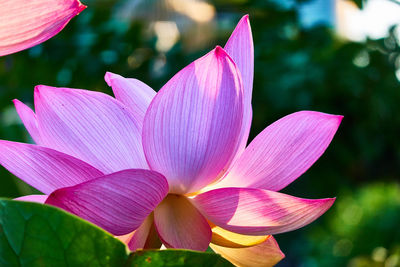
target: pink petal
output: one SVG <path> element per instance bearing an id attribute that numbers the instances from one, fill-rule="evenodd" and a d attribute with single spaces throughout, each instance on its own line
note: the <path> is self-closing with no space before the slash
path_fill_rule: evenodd
<path id="1" fill-rule="evenodd" d="M 36 114 L 28 106 L 16 99 L 13 100 L 17 112 L 19 116 L 25 127 L 34 141 L 38 144 L 41 142 L 40 135 L 37 122 Z"/>
<path id="2" fill-rule="evenodd" d="M 25 196 L 19 197 L 14 199 L 14 200 L 23 201 L 31 202 L 35 202 L 39 203 L 44 204 L 48 197 L 48 195 L 27 195 Z"/>
<path id="3" fill-rule="evenodd" d="M 234 61 L 241 73 L 244 91 L 244 100 L 243 121 L 240 136 L 240 143 L 238 152 L 238 156 L 242 153 L 246 146 L 250 130 L 252 118 L 252 106 L 251 104 L 254 72 L 254 50 L 252 34 L 248 15 L 244 15 L 239 22 L 226 44 L 224 48 Z"/>
<path id="4" fill-rule="evenodd" d="M 243 113 L 242 86 L 239 73 L 233 62 L 222 48 L 218 47 L 209 53 L 186 67 L 173 77 L 158 93 L 154 98 L 146 114 L 143 129 L 143 144 L 146 157 L 150 167 L 166 176 L 169 182 L 171 192 L 178 193 L 184 193 L 196 191 L 214 180 L 223 172 L 225 167 L 229 164 L 236 152 Z"/>
<path id="5" fill-rule="evenodd" d="M 157 232 L 154 225 L 154 216 L 152 212 L 145 220 L 140 227 L 130 234 L 122 237 L 118 237 L 121 241 L 128 245 L 128 246 L 131 251 L 135 251 L 138 249 L 159 249 L 162 245 L 160 240 L 159 240 Z M 128 237 L 124 240 L 122 238 L 124 237 Z"/>
<path id="6" fill-rule="evenodd" d="M 171 248 L 179 248 L 205 251 L 208 247 L 211 240 L 212 233 L 209 225 L 205 218 L 200 213 L 189 201 L 186 197 L 177 195 L 168 195 L 166 199 L 156 208 L 154 215 L 155 225 L 160 238 L 165 246 Z"/>
<path id="7" fill-rule="evenodd" d="M 167 194 L 168 190 L 168 185 L 165 178 L 162 175 L 152 171 L 136 169 L 125 170 L 100 177 L 78 185 L 57 190 L 50 195 L 45 204 L 50 204 L 64 209 L 103 228 L 111 233 L 115 235 L 122 235 L 127 234 L 138 228 L 148 216 Z"/>
<path id="8" fill-rule="evenodd" d="M 0 164 L 16 176 L 45 194 L 49 194 L 53 191 L 59 188 L 75 185 L 103 175 L 103 173 L 86 163 L 69 155 L 44 147 L 28 144 L 0 140 Z"/>
<path id="9" fill-rule="evenodd" d="M 280 190 L 296 179 L 308 169 L 323 153 L 330 143 L 340 124 L 342 117 L 318 112 L 308 111 L 301 111 L 289 115 L 277 121 L 269 126 L 254 139 L 235 163 L 230 171 L 224 179 L 213 187 L 246 187 L 266 189 L 276 191 Z"/>
<path id="10" fill-rule="evenodd" d="M 71 155 L 87 162 L 106 173 L 132 168 L 148 168 L 143 151 L 141 139 L 141 122 L 137 121 L 122 103 L 107 95 L 102 93 L 76 89 L 56 88 L 45 86 L 36 86 L 35 91 L 35 106 L 42 142 L 47 146 Z"/>
<path id="11" fill-rule="evenodd" d="M 295 197 L 281 193 L 267 190 L 247 188 L 222 188 L 206 192 L 196 196 L 192 202 L 207 219 L 216 225 L 221 227 L 229 231 L 247 235 L 263 235 L 274 234 L 291 231 L 302 227 L 312 222 L 323 214 L 326 210 L 330 208 L 335 199 L 304 199 Z"/>
<path id="12" fill-rule="evenodd" d="M 154 90 L 144 83 L 136 79 L 129 78 L 125 78 L 119 75 L 110 72 L 106 72 L 105 79 L 108 85 L 112 87 L 114 94 L 116 99 L 125 104 L 135 116 L 139 116 L 141 122 L 143 121 L 146 111 L 152 100 L 156 94 Z"/>
<path id="13" fill-rule="evenodd" d="M 280 249 L 278 244 L 274 238 L 271 236 L 267 240 L 260 244 L 255 246 L 244 248 L 229 248 L 216 245 L 210 243 L 210 247 L 216 252 L 236 266 L 247 267 L 266 267 L 273 266 L 283 259 L 285 256 Z"/>
<path id="14" fill-rule="evenodd" d="M 140 227 L 135 230 L 130 239 L 128 243 L 128 246 L 131 251 L 135 251 L 138 249 L 143 249 L 144 247 L 154 220 L 153 221 L 153 216 L 149 215 L 144 221 Z"/>
<path id="15" fill-rule="evenodd" d="M 71 19 L 86 7 L 77 0 L 0 0 L 0 56 L 17 52 L 31 47 L 41 43 L 52 37 L 62 30 Z"/>

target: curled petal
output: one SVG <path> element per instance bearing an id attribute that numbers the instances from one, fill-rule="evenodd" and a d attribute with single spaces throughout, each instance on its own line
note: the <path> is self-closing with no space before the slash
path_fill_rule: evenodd
<path id="1" fill-rule="evenodd" d="M 241 73 L 244 91 L 244 100 L 243 121 L 240 136 L 240 141 L 237 156 L 238 156 L 242 153 L 246 146 L 250 130 L 252 118 L 252 106 L 251 104 L 254 72 L 254 48 L 252 34 L 248 15 L 244 15 L 239 22 L 226 44 L 224 48 L 234 61 Z"/>
<path id="2" fill-rule="evenodd" d="M 41 43 L 52 37 L 62 30 L 71 19 L 86 7 L 77 0 L 0 0 L 0 56 L 17 52 L 31 47 Z"/>
<path id="3" fill-rule="evenodd" d="M 179 248 L 205 251 L 208 247 L 211 240 L 211 230 L 206 220 L 192 204 L 185 197 L 177 195 L 168 195 L 160 205 L 155 210 L 154 215 L 155 225 L 160 238 L 166 247 L 175 248 Z"/>
<path id="4" fill-rule="evenodd" d="M 31 202 L 35 202 L 39 203 L 44 204 L 48 197 L 48 195 L 26 195 L 28 196 L 24 196 L 16 198 L 13 200 L 24 201 Z"/>
<path id="5" fill-rule="evenodd" d="M 111 86 L 114 93 L 116 99 L 123 103 L 127 107 L 128 107 L 134 116 L 137 116 L 139 121 L 143 121 L 146 111 L 152 100 L 156 94 L 154 90 L 144 83 L 136 79 L 129 78 L 125 78 L 119 75 L 110 72 L 106 72 L 105 79 L 108 85 Z"/>
<path id="6" fill-rule="evenodd" d="M 186 67 L 178 73 L 160 90 L 151 103 L 146 114 L 143 129 L 143 144 L 146 157 L 150 167 L 166 176 L 169 182 L 171 192 L 180 194 L 196 191 L 214 180 L 222 173 L 232 159 L 236 152 L 243 114 L 243 101 L 242 94 L 243 90 L 240 75 L 234 63 L 222 48 L 218 47 L 209 53 Z"/>
<path id="7" fill-rule="evenodd" d="M 16 99 L 14 100 L 13 100 L 16 110 L 22 122 L 32 138 L 37 144 L 41 144 L 40 133 L 38 127 L 36 115 L 33 111 L 33 110 L 23 103 Z"/>
<path id="8" fill-rule="evenodd" d="M 138 228 L 148 216 L 167 194 L 168 190 L 168 185 L 165 178 L 162 175 L 152 171 L 135 169 L 131 169 L 109 174 L 78 185 L 57 190 L 50 195 L 45 203 L 62 208 L 101 227 L 115 235 L 124 235 L 129 233 Z"/>
<path id="9" fill-rule="evenodd" d="M 158 237 L 154 224 L 154 216 L 152 212 L 145 220 L 140 227 L 131 233 L 127 235 L 123 236 L 118 236 L 117 238 L 127 245 L 131 251 L 135 251 L 138 249 L 159 249 L 162 244 Z"/>
<path id="10" fill-rule="evenodd" d="M 246 235 L 263 235 L 276 234 L 291 231 L 302 227 L 312 222 L 323 214 L 326 210 L 330 208 L 335 199 L 304 199 L 295 197 L 281 193 L 267 190 L 247 188 L 222 188 L 209 191 L 198 195 L 191 200 L 192 202 L 206 218 L 214 224 L 230 231 Z"/>
<path id="11" fill-rule="evenodd" d="M 211 243 L 221 246 L 234 248 L 238 248 L 254 246 L 263 242 L 270 237 L 270 235 L 260 236 L 256 236 L 244 235 L 232 232 L 229 231 L 217 226 L 213 226 L 212 229 L 212 238 Z"/>
<path id="12" fill-rule="evenodd" d="M 327 148 L 336 132 L 342 120 L 343 116 L 332 115 L 318 112 L 308 111 L 301 111 L 289 115 L 277 121 L 269 126 L 254 139 L 235 163 L 224 179 L 214 187 L 220 188 L 225 187 L 245 187 L 265 189 L 278 191 L 286 186 L 297 178 L 307 170 L 323 153 Z"/>
<path id="13" fill-rule="evenodd" d="M 268 267 L 273 266 L 283 259 L 285 256 L 279 247 L 275 239 L 271 236 L 261 244 L 255 246 L 244 248 L 231 248 L 220 246 L 214 244 L 210 244 L 210 247 L 217 253 L 232 263 L 237 266 L 246 267 Z"/>
<path id="14" fill-rule="evenodd" d="M 77 89 L 61 88 L 56 88 L 45 86 L 36 86 L 35 91 L 35 106 L 42 142 L 47 146 L 79 158 L 89 163 L 105 173 L 110 173 L 121 170 L 133 168 L 148 168 L 143 152 L 141 137 L 141 122 L 137 121 L 122 103 L 107 95 L 102 93 Z"/>
<path id="15" fill-rule="evenodd" d="M 145 220 L 139 228 L 135 230 L 133 234 L 128 243 L 128 246 L 131 251 L 135 251 L 138 249 L 143 249 L 145 245 L 147 239 L 149 235 L 150 230 L 153 224 L 153 217 L 151 213 Z"/>
<path id="16" fill-rule="evenodd" d="M 44 147 L 28 144 L 0 140 L 0 164 L 16 176 L 43 193 L 48 194 L 59 188 L 75 185 L 103 175 L 103 173 L 86 163 L 80 160 L 66 154 Z"/>

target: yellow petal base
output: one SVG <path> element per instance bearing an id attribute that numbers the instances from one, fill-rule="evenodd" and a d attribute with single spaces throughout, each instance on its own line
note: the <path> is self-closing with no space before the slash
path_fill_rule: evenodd
<path id="1" fill-rule="evenodd" d="M 220 227 L 214 225 L 210 225 L 212 228 L 212 238 L 211 243 L 215 244 L 219 246 L 227 247 L 232 248 L 241 248 L 254 246 L 264 242 L 270 237 L 270 235 L 262 236 L 254 236 L 244 235 L 228 231 Z"/>

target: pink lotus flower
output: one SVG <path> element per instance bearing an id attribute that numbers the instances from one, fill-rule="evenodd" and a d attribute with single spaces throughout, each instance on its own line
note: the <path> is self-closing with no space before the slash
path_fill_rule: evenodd
<path id="1" fill-rule="evenodd" d="M 49 39 L 61 31 L 72 18 L 87 7 L 83 5 L 77 0 L 0 0 L 0 56 L 14 53 L 31 47 L 39 44 Z"/>
<path id="2" fill-rule="evenodd" d="M 167 247 L 206 250 L 211 243 L 212 248 L 236 264 L 274 264 L 284 256 L 271 235 L 294 230 L 309 224 L 323 214 L 333 203 L 335 199 L 303 199 L 277 192 L 299 177 L 321 156 L 331 141 L 343 117 L 310 111 L 301 111 L 282 118 L 265 129 L 246 147 L 252 117 L 251 100 L 254 58 L 250 24 L 246 15 L 238 25 L 224 48 L 218 47 L 180 71 L 157 93 L 140 81 L 109 73 L 104 77 L 115 93 L 115 99 L 103 93 L 74 89 L 39 86 L 35 88 L 35 113 L 21 102 L 15 100 L 15 106 L 24 124 L 37 145 L 0 141 L 0 163 L 21 179 L 43 192 L 47 196 L 28 196 L 21 199 L 44 202 L 60 207 L 96 224 L 124 240 L 132 250 L 158 246 L 158 237 Z M 266 248 L 270 257 L 264 257 Z"/>

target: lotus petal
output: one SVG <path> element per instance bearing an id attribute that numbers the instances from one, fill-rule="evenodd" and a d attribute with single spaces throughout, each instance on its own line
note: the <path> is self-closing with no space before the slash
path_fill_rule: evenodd
<path id="1" fill-rule="evenodd" d="M 90 165 L 80 160 L 66 154 L 48 148 L 35 145 L 0 140 L 0 164 L 2 165 L 12 173 L 19 178 L 43 193 L 48 194 L 59 188 L 75 185 L 103 175 L 103 173 Z"/>
<path id="2" fill-rule="evenodd" d="M 155 225 L 161 240 L 166 247 L 188 249 L 204 251 L 207 249 L 211 240 L 211 230 L 206 220 L 194 206 L 183 196 L 169 194 L 164 200 L 154 211 L 154 217 Z"/>
<path id="3" fill-rule="evenodd" d="M 234 164 L 229 172 L 221 182 L 214 186 L 214 188 L 225 187 L 245 187 L 265 189 L 276 191 L 280 190 L 296 179 L 308 169 L 323 153 L 327 148 L 336 132 L 342 120 L 342 116 L 332 115 L 318 112 L 308 111 L 301 111 L 289 115 L 277 121 L 269 126 L 263 131 L 253 140 L 240 157 Z"/>
<path id="4" fill-rule="evenodd" d="M 186 67 L 174 76 L 155 96 L 146 113 L 143 129 L 143 144 L 146 157 L 150 168 L 164 174 L 168 180 L 171 192 L 179 194 L 197 191 L 217 178 L 229 164 L 237 150 L 243 114 L 243 90 L 239 72 L 234 63 L 222 48 L 218 47 L 209 53 Z"/>
<path id="5" fill-rule="evenodd" d="M 128 107 L 134 116 L 138 116 L 138 121 L 143 121 L 146 111 L 152 100 L 156 94 L 154 90 L 144 83 L 136 79 L 129 78 L 125 78 L 117 74 L 106 72 L 105 79 L 108 85 L 112 87 L 114 94 L 116 99 L 123 103 L 127 107 Z"/>
<path id="6" fill-rule="evenodd" d="M 121 171 L 103 176 L 78 185 L 57 190 L 50 195 L 45 203 L 62 208 L 101 227 L 115 235 L 125 235 L 137 229 L 166 195 L 168 191 L 168 185 L 166 180 L 161 174 L 147 170 L 132 169 Z"/>
<path id="7" fill-rule="evenodd" d="M 49 39 L 61 31 L 72 18 L 87 7 L 83 5 L 77 0 L 0 0 L 0 56 L 17 52 L 39 44 Z"/>
<path id="8" fill-rule="evenodd" d="M 232 57 L 241 73 L 244 91 L 244 105 L 242 129 L 241 128 L 239 148 L 237 155 L 238 156 L 242 153 L 246 146 L 250 130 L 252 118 L 252 106 L 251 104 L 254 72 L 254 48 L 252 34 L 248 15 L 245 15 L 239 22 L 231 35 L 224 48 L 231 57 Z"/>
<path id="9" fill-rule="evenodd" d="M 107 95 L 102 93 L 84 90 L 64 88 L 54 88 L 46 86 L 36 86 L 35 91 L 35 106 L 41 138 L 43 143 L 47 146 L 84 160 L 105 173 L 110 173 L 121 170 L 133 168 L 148 168 L 143 152 L 141 137 L 141 122 L 137 121 L 122 103 Z"/>
<path id="10" fill-rule="evenodd" d="M 36 115 L 28 106 L 16 99 L 14 100 L 13 100 L 16 110 L 22 122 L 32 138 L 36 143 L 40 145 L 41 143 L 40 133 L 38 127 Z"/>
<path id="11" fill-rule="evenodd" d="M 291 231 L 302 227 L 312 222 L 328 210 L 336 199 L 331 198 L 323 199 L 307 199 L 299 198 L 277 192 L 267 190 L 248 188 L 222 188 L 209 191 L 195 196 L 191 201 L 198 209 L 210 222 L 227 230 L 241 234 L 248 235 L 263 235 L 276 234 Z"/>

